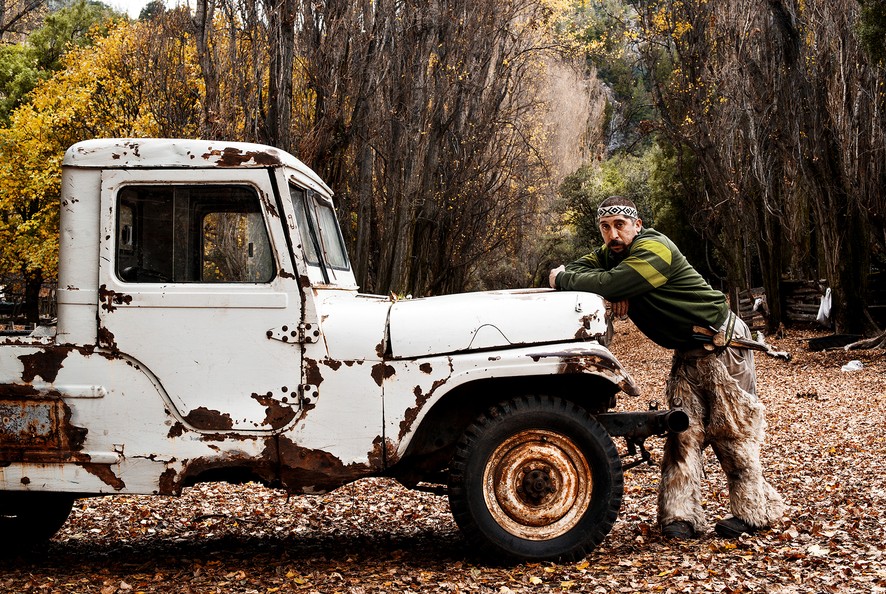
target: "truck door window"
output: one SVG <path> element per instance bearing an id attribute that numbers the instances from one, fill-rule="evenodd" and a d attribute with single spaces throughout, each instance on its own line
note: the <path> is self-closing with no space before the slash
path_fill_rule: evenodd
<path id="1" fill-rule="evenodd" d="M 257 212 L 209 212 L 203 218 L 201 261 L 202 265 L 201 281 L 206 282 L 263 282 L 269 280 L 273 275 L 269 245 L 261 214 Z"/>
<path id="2" fill-rule="evenodd" d="M 334 211 L 331 205 L 316 194 L 290 184 L 290 193 L 299 228 L 302 238 L 306 262 L 312 265 L 318 265 L 343 270 L 349 270 L 349 263 L 344 243 Z"/>
<path id="3" fill-rule="evenodd" d="M 116 273 L 122 281 L 149 283 L 173 282 L 194 283 L 265 283 L 273 279 L 275 268 L 273 255 L 257 192 L 247 187 L 215 186 L 168 186 L 127 186 L 119 192 L 117 205 Z"/>

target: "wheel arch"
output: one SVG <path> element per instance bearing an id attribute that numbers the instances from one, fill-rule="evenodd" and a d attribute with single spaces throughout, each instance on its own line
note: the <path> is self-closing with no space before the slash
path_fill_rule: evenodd
<path id="1" fill-rule="evenodd" d="M 554 395 L 575 403 L 592 414 L 601 413 L 615 406 L 615 398 L 621 388 L 603 376 L 589 373 L 542 375 L 478 379 L 458 386 L 441 396 L 423 415 L 396 464 L 388 472 L 409 487 L 421 482 L 443 482 L 439 474 L 446 470 L 458 441 L 466 429 L 483 413 L 497 404 L 516 396 L 536 394 Z"/>

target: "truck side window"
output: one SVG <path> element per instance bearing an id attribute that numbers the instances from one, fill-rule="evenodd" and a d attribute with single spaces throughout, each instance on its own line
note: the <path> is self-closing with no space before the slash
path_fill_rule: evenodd
<path id="1" fill-rule="evenodd" d="M 320 255 L 322 255 L 322 266 L 343 270 L 349 270 L 349 263 L 344 243 L 334 211 L 331 204 L 314 193 L 290 184 L 290 194 L 297 220 L 297 224 L 301 235 L 306 262 L 311 265 L 321 265 Z"/>
<path id="2" fill-rule="evenodd" d="M 347 270 L 349 265 L 343 241 L 333 208 L 329 204 L 315 199 L 316 214 L 320 240 L 327 265 L 333 268 Z"/>
<path id="3" fill-rule="evenodd" d="M 302 247 L 307 264 L 316 266 L 320 264 L 317 249 L 315 235 L 315 231 L 308 218 L 306 206 L 306 191 L 290 184 L 290 194 L 295 214 L 299 232 L 302 239 Z"/>
<path id="4" fill-rule="evenodd" d="M 274 258 L 257 193 L 250 187 L 205 185 L 197 186 L 127 186 L 120 191 L 117 202 L 117 225 L 115 270 L 120 279 L 127 282 L 154 283 L 172 282 L 187 283 L 265 283 L 273 279 L 275 274 Z"/>

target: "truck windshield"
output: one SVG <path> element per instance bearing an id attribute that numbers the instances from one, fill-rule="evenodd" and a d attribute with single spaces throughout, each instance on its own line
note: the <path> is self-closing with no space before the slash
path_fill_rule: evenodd
<path id="1" fill-rule="evenodd" d="M 202 283 L 266 283 L 275 277 L 274 257 L 257 193 L 250 187 L 202 185 L 198 186 L 139 186 L 121 188 L 117 201 L 117 227 L 115 268 L 119 279 L 128 282 L 154 283 L 171 282 Z"/>
<path id="2" fill-rule="evenodd" d="M 306 262 L 310 265 L 327 267 L 339 270 L 349 270 L 349 263 L 343 240 L 332 205 L 314 192 L 307 191 L 290 183 L 290 193 L 302 241 L 302 247 Z"/>

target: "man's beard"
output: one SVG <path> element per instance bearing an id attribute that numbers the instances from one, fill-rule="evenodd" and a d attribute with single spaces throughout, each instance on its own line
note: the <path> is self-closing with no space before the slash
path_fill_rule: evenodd
<path id="1" fill-rule="evenodd" d="M 630 251 L 624 242 L 620 240 L 614 240 L 607 244 L 614 262 L 619 263 L 623 260 L 628 256 Z M 623 246 L 620 251 L 616 251 L 611 248 L 614 246 Z"/>

